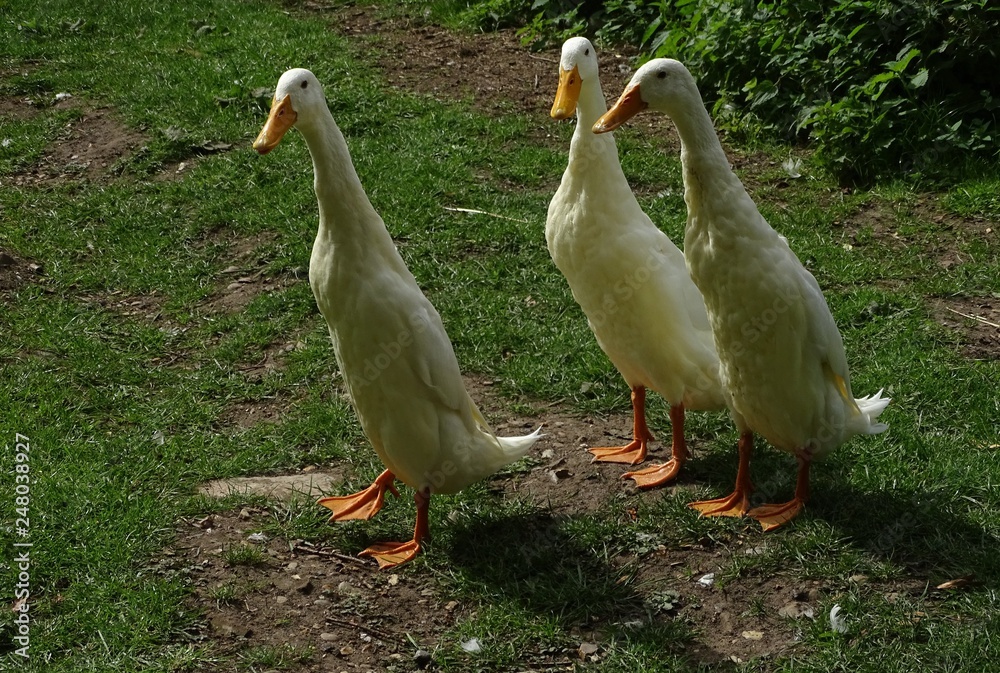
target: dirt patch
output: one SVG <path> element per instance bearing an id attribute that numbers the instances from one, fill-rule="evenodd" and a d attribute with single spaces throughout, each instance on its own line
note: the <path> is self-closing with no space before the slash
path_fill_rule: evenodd
<path id="1" fill-rule="evenodd" d="M 334 12 L 336 30 L 349 37 L 376 38 L 381 53 L 378 63 L 390 84 L 398 88 L 431 95 L 442 100 L 472 100 L 476 108 L 492 113 L 518 111 L 532 114 L 547 120 L 558 82 L 559 48 L 533 52 L 523 45 L 512 30 L 471 36 L 461 34 L 414 19 L 402 17 L 382 18 L 368 6 L 352 6 Z M 602 83 L 608 94 L 616 97 L 631 76 L 634 53 L 605 51 L 600 54 Z"/>
<path id="2" fill-rule="evenodd" d="M 50 143 L 42 157 L 36 165 L 24 172 L 13 176 L 13 184 L 18 185 L 31 185 L 62 180 L 99 180 L 113 173 L 117 164 L 147 142 L 145 136 L 120 122 L 110 109 L 91 107 L 73 97 L 55 104 L 57 109 L 79 109 L 80 117 L 66 123 L 55 140 Z"/>
<path id="3" fill-rule="evenodd" d="M 211 637 L 218 671 L 242 671 L 256 657 L 279 655 L 286 663 L 280 670 L 312 671 L 385 670 L 385 666 L 406 664 L 403 670 L 411 670 L 415 649 L 410 640 L 432 651 L 436 634 L 450 628 L 465 609 L 442 596 L 431 577 L 406 574 L 373 573 L 368 562 L 301 540 L 265 539 L 260 531 L 267 511 L 246 508 L 238 514 L 215 515 L 182 523 L 177 542 L 165 555 L 158 568 L 162 572 L 181 572 L 189 576 L 194 589 L 189 606 L 202 612 L 203 637 Z"/>
<path id="4" fill-rule="evenodd" d="M 228 265 L 218 274 L 219 282 L 216 290 L 211 297 L 201 304 L 201 310 L 211 314 L 231 314 L 244 309 L 254 298 L 263 293 L 279 291 L 300 280 L 305 280 L 305 271 L 297 270 L 286 275 L 276 276 L 269 275 L 265 267 L 269 261 L 264 253 L 265 247 L 277 237 L 273 232 L 263 232 L 254 235 L 236 239 L 227 243 L 227 249 L 220 257 L 220 263 Z M 224 236 L 229 236 L 228 232 L 216 232 L 210 236 L 206 244 L 215 243 Z"/>
<path id="5" fill-rule="evenodd" d="M 862 206 L 845 218 L 834 222 L 833 226 L 842 231 L 845 245 L 862 246 L 874 241 L 892 250 L 916 249 L 945 270 L 970 261 L 964 250 L 973 241 L 995 242 L 1000 240 L 997 223 L 981 216 L 962 217 L 943 209 L 934 195 L 923 195 L 902 213 L 887 212 L 885 203 L 875 199 Z"/>
<path id="6" fill-rule="evenodd" d="M 18 258 L 11 253 L 0 247 L 0 298 L 16 293 L 25 283 L 36 281 L 43 275 L 44 269 L 41 264 Z"/>
<path id="7" fill-rule="evenodd" d="M 957 332 L 963 355 L 971 359 L 980 360 L 1000 360 L 1000 298 L 980 298 L 954 297 L 946 299 L 939 298 L 930 300 L 930 304 L 934 318 L 946 327 Z"/>
<path id="8" fill-rule="evenodd" d="M 277 399 L 269 399 L 267 400 L 243 401 L 236 402 L 227 407 L 218 417 L 219 425 L 244 429 L 252 427 L 260 423 L 268 423 L 275 424 L 280 422 L 282 414 L 287 412 L 289 402 Z M 276 353 L 266 354 L 261 368 L 275 370 L 280 367 Z M 281 349 L 276 349 L 277 353 Z"/>
<path id="9" fill-rule="evenodd" d="M 4 97 L 0 97 L 0 117 L 4 117 L 21 120 L 31 119 L 40 115 L 40 110 L 31 100 L 26 98 Z"/>

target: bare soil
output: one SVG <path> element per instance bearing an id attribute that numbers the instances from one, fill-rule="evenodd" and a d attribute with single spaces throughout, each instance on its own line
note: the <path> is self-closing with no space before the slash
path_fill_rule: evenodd
<path id="1" fill-rule="evenodd" d="M 27 170 L 13 177 L 13 185 L 34 185 L 67 180 L 97 180 L 113 177 L 118 163 L 147 142 L 145 136 L 121 122 L 110 108 L 95 107 L 75 97 L 56 102 L 55 109 L 75 109 L 79 111 L 79 117 L 66 123 L 55 142 L 49 144 L 40 161 Z M 27 118 L 39 114 L 39 110 L 26 100 L 18 99 L 5 99 L 0 104 L 0 115 L 8 115 L 17 118 Z"/>

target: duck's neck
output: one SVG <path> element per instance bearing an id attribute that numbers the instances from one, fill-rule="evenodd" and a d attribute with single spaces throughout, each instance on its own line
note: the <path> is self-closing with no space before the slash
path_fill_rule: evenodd
<path id="1" fill-rule="evenodd" d="M 628 188 L 619 162 L 616 144 L 612 133 L 598 134 L 593 133 L 592 129 L 597 120 L 607 112 L 607 105 L 599 81 L 583 83 L 577 105 L 577 123 L 571 143 L 569 157 L 570 172 L 575 178 L 599 180 L 602 187 L 609 188 L 621 186 Z M 620 179 L 620 184 L 607 182 L 611 176 Z M 595 170 L 595 162 L 599 162 L 602 170 Z"/>
<path id="2" fill-rule="evenodd" d="M 702 205 L 713 200 L 730 198 L 745 192 L 740 181 L 732 171 L 711 119 L 699 96 L 678 104 L 680 108 L 671 112 L 671 116 L 675 123 L 681 142 L 681 155 L 685 188 L 685 196 L 690 216 L 697 216 Z M 737 194 L 732 194 L 732 190 L 736 190 Z"/>
<path id="3" fill-rule="evenodd" d="M 314 171 L 314 186 L 320 213 L 317 243 L 344 244 L 364 250 L 377 249 L 380 244 L 392 246 L 392 241 L 384 225 L 371 204 L 356 172 L 345 139 L 328 110 L 324 109 L 311 123 L 296 125 L 306 140 L 312 159 Z"/>

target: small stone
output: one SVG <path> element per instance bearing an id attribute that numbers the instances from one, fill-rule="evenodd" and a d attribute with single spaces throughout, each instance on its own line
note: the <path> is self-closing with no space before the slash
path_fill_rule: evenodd
<path id="1" fill-rule="evenodd" d="M 308 595 L 313 592 L 314 586 L 311 580 L 307 579 L 295 585 L 295 589 L 297 592 Z"/>
<path id="2" fill-rule="evenodd" d="M 339 649 L 339 653 L 343 656 L 348 656 L 354 653 L 354 648 L 350 645 L 346 645 Z"/>
<path id="3" fill-rule="evenodd" d="M 287 564 L 286 569 L 289 571 L 293 571 L 297 569 L 299 565 L 300 564 L 296 561 L 292 561 Z"/>
<path id="4" fill-rule="evenodd" d="M 320 639 L 324 641 L 335 641 L 337 638 L 336 634 L 325 632 L 320 634 Z"/>
<path id="5" fill-rule="evenodd" d="M 337 592 L 342 595 L 357 595 L 361 593 L 361 590 L 355 587 L 346 581 L 342 581 L 337 587 Z"/>
<path id="6" fill-rule="evenodd" d="M 557 483 L 562 480 L 572 477 L 572 472 L 565 468 L 558 469 L 549 471 L 549 475 L 552 482 Z"/>
<path id="7" fill-rule="evenodd" d="M 244 508 L 239 511 L 238 518 L 241 520 L 250 520 L 251 516 L 250 512 L 245 508 Z"/>
<path id="8" fill-rule="evenodd" d="M 758 641 L 762 639 L 764 634 L 760 631 L 756 631 L 746 630 L 748 631 L 743 631 L 741 635 L 744 639 Z"/>
<path id="9" fill-rule="evenodd" d="M 780 616 L 797 619 L 803 617 L 811 619 L 814 617 L 814 610 L 810 604 L 797 601 L 791 601 L 778 610 Z"/>
<path id="10" fill-rule="evenodd" d="M 584 659 L 597 653 L 599 649 L 598 645 L 593 643 L 585 642 L 579 646 L 578 650 L 578 654 L 580 659 Z"/>
<path id="11" fill-rule="evenodd" d="M 425 669 L 431 664 L 433 659 L 432 655 L 428 650 L 418 649 L 414 656 L 414 662 L 419 669 Z"/>
<path id="12" fill-rule="evenodd" d="M 287 596 L 279 596 L 275 598 L 276 603 L 280 604 L 284 604 L 288 602 L 288 600 L 289 600 Z"/>
<path id="13" fill-rule="evenodd" d="M 388 584 L 391 586 L 395 586 L 399 584 L 399 578 L 398 574 L 393 574 L 389 576 L 388 580 Z"/>

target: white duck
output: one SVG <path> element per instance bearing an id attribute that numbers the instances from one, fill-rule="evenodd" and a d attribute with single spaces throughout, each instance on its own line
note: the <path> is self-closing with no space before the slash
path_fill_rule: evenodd
<path id="1" fill-rule="evenodd" d="M 588 40 L 579 36 L 564 42 L 560 63 L 560 82 L 550 116 L 562 120 L 577 112 L 578 122 L 571 142 L 568 164 L 561 183 L 549 206 L 545 234 L 551 257 L 566 278 L 600 345 L 631 388 L 634 417 L 633 441 L 625 446 L 591 448 L 596 460 L 636 464 L 644 459 L 652 436 L 645 421 L 645 388 L 659 392 L 670 404 L 672 427 L 672 457 L 669 462 L 624 474 L 646 488 L 672 480 L 688 456 L 683 431 L 685 409 L 709 410 L 726 408 L 718 373 L 719 365 L 703 301 L 686 268 L 683 254 L 640 208 L 621 169 L 614 139 L 610 135 L 595 135 L 590 129 L 607 108 L 600 84 L 596 52 Z"/>
<path id="2" fill-rule="evenodd" d="M 302 133 L 312 157 L 319 210 L 319 226 L 309 265 L 310 286 L 331 333 L 335 354 L 361 425 L 386 469 L 367 490 L 348 496 L 323 498 L 319 502 L 333 511 L 331 520 L 368 519 L 381 508 L 386 490 L 396 493 L 393 483 L 396 478 L 416 489 L 417 516 L 413 540 L 377 544 L 363 551 L 385 568 L 408 561 L 418 553 L 421 541 L 428 536 L 428 509 L 430 493 L 453 493 L 523 456 L 539 437 L 540 429 L 524 437 L 496 437 L 464 387 L 455 353 L 436 310 L 423 294 L 396 249 L 383 222 L 370 203 L 353 166 L 345 140 L 330 113 L 319 81 L 306 69 L 285 71 L 278 82 L 268 120 L 252 146 L 261 155 L 271 151 L 293 125 Z"/>
<path id="3" fill-rule="evenodd" d="M 857 434 L 877 434 L 888 427 L 875 421 L 890 400 L 881 398 L 881 391 L 869 397 L 854 399 L 842 339 L 816 280 L 761 215 L 730 166 L 691 74 L 679 61 L 658 58 L 639 68 L 613 108 L 593 127 L 598 134 L 614 129 L 647 106 L 669 115 L 679 132 L 688 217 L 685 235 L 685 256 L 693 279 L 705 299 L 721 364 L 722 381 L 733 417 L 740 432 L 738 476 L 734 494 L 724 498 L 691 504 L 705 515 L 739 516 L 747 512 L 751 488 L 749 468 L 754 432 L 798 458 L 799 468 L 795 497 L 787 503 L 759 506 L 748 512 L 768 531 L 796 517 L 807 499 L 810 463 Z"/>

